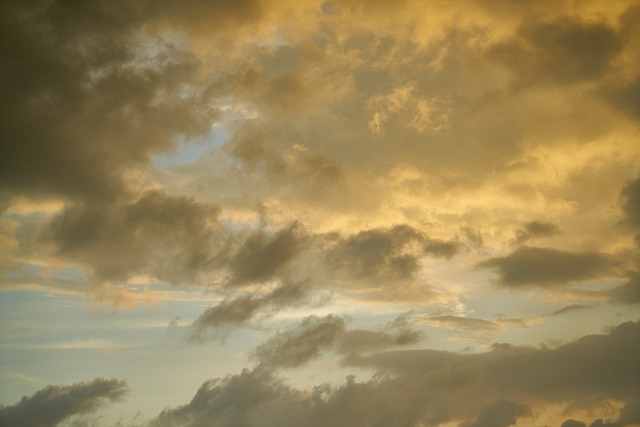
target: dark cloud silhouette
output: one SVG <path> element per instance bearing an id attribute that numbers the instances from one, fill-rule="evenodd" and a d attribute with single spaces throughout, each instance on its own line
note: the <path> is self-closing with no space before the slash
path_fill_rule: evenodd
<path id="1" fill-rule="evenodd" d="M 230 285 L 241 285 L 252 282 L 261 282 L 273 278 L 275 274 L 279 272 L 303 249 L 304 237 L 304 230 L 298 222 L 271 235 L 261 230 L 247 238 L 229 263 L 232 275 Z"/>
<path id="2" fill-rule="evenodd" d="M 511 69 L 518 85 L 527 85 L 539 82 L 558 84 L 569 84 L 602 78 L 610 68 L 612 61 L 623 48 L 623 37 L 605 22 L 585 21 L 578 19 L 564 18 L 549 22 L 530 20 L 519 27 L 517 38 L 509 42 L 498 44 L 491 49 L 490 56 L 502 62 Z"/>
<path id="3" fill-rule="evenodd" d="M 107 280 L 124 279 L 133 274 L 147 274 L 171 282 L 197 281 L 200 273 L 213 267 L 217 238 L 219 209 L 214 206 L 197 202 L 191 198 L 170 196 L 158 191 L 150 191 L 135 201 L 118 203 L 84 203 L 68 206 L 50 222 L 48 235 L 60 255 L 88 266 L 98 278 Z"/>
<path id="4" fill-rule="evenodd" d="M 339 317 L 331 315 L 322 318 L 312 316 L 305 318 L 295 330 L 277 334 L 254 350 L 253 358 L 259 362 L 259 366 L 269 368 L 290 368 L 302 365 L 319 356 L 322 349 L 332 344 L 345 329 L 345 320 Z"/>
<path id="5" fill-rule="evenodd" d="M 430 350 L 393 351 L 353 357 L 348 361 L 357 366 L 375 367 L 379 373 L 371 380 L 359 383 L 350 377 L 343 386 L 320 386 L 306 392 L 290 387 L 264 367 L 222 379 L 205 382 L 189 404 L 164 411 L 149 424 L 154 427 L 214 425 L 219 426 L 318 426 L 323 425 L 372 427 L 381 425 L 434 425 L 448 421 L 476 419 L 467 426 L 510 426 L 519 418 L 532 415 L 527 402 L 562 403 L 595 399 L 633 400 L 622 409 L 620 419 L 636 420 L 635 403 L 639 392 L 637 359 L 640 355 L 640 323 L 628 322 L 615 327 L 608 334 L 587 336 L 554 349 L 523 347 L 499 346 L 487 353 L 461 354 Z M 308 333 L 312 343 L 329 343 L 344 326 L 338 317 L 308 320 L 305 326 L 270 343 L 265 360 L 294 365 L 317 353 L 317 345 L 302 346 L 302 350 L 286 347 L 285 343 L 296 344 Z M 573 421 L 566 426 L 578 427 L 585 425 Z"/>
<path id="6" fill-rule="evenodd" d="M 548 248 L 522 247 L 505 256 L 493 258 L 480 263 L 480 267 L 491 268 L 497 272 L 501 284 L 508 287 L 535 286 L 548 286 L 565 285 L 571 282 L 587 280 L 605 276 L 613 272 L 613 263 L 609 256 L 596 252 L 569 252 Z"/>
<path id="7" fill-rule="evenodd" d="M 205 84 L 199 80 L 197 61 L 188 53 L 166 41 L 152 38 L 146 41 L 157 49 L 141 49 L 143 22 L 149 18 L 139 2 L 97 1 L 90 4 L 74 4 L 63 1 L 36 1 L 32 2 L 3 2 L 1 16 L 3 65 L 0 70 L 3 98 L 0 104 L 0 126 L 3 130 L 3 143 L 0 147 L 0 186 L 11 192 L 24 192 L 31 195 L 54 194 L 89 200 L 111 200 L 128 187 L 121 174 L 129 167 L 146 162 L 149 153 L 170 148 L 176 135 L 194 136 L 207 132 L 216 116 Z M 203 85 L 201 89 L 188 94 L 184 89 L 191 84 Z"/>
<path id="8" fill-rule="evenodd" d="M 250 294 L 224 300 L 217 305 L 207 309 L 189 326 L 188 339 L 195 342 L 201 342 L 208 338 L 223 338 L 231 329 L 242 325 L 259 315 L 266 316 L 284 308 L 303 303 L 308 295 L 307 282 L 285 282 L 267 294 L 261 296 Z"/>
<path id="9" fill-rule="evenodd" d="M 517 419 L 521 417 L 529 417 L 533 415 L 529 407 L 525 405 L 515 403 L 511 401 L 502 399 L 482 409 L 478 417 L 475 422 L 462 425 L 466 427 L 507 427 L 516 423 Z"/>
<path id="10" fill-rule="evenodd" d="M 126 382 L 115 379 L 105 379 L 99 378 L 89 382 L 75 383 L 69 386 L 50 385 L 28 397 L 24 397 L 15 405 L 0 407 L 0 425 L 8 427 L 13 426 L 36 427 L 53 427 L 75 415 L 84 414 L 94 411 L 109 401 L 114 402 L 122 399 L 127 391 Z"/>
<path id="11" fill-rule="evenodd" d="M 459 248 L 458 243 L 453 241 L 449 242 L 431 239 L 427 235 L 408 225 L 398 225 L 390 228 L 377 228 L 362 231 L 354 235 L 340 239 L 330 250 L 328 254 L 328 263 L 333 268 L 346 273 L 356 279 L 375 280 L 405 280 L 413 278 L 420 265 L 420 259 L 426 254 L 438 257 L 449 258 L 456 254 Z"/>
<path id="12" fill-rule="evenodd" d="M 571 419 L 567 419 L 569 420 L 565 420 L 562 424 L 561 427 L 586 427 L 586 425 L 584 422 Z"/>
<path id="13" fill-rule="evenodd" d="M 528 241 L 540 238 L 553 236 L 559 234 L 560 230 L 558 226 L 554 224 L 535 221 L 524 224 L 523 228 L 519 229 L 516 233 L 515 243 L 519 244 L 523 244 Z"/>

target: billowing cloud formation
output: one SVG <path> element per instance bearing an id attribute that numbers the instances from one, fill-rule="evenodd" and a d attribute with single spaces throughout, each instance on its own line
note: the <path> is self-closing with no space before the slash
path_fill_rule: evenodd
<path id="1" fill-rule="evenodd" d="M 175 134 L 195 135 L 205 132 L 216 117 L 205 86 L 191 86 L 198 81 L 197 59 L 170 42 L 145 46 L 143 31 L 144 15 L 140 4 L 100 1 L 82 5 L 61 1 L 39 3 L 4 2 L 2 6 L 2 24 L 3 38 L 12 42 L 3 45 L 2 86 L 2 115 L 3 142 L 0 154 L 0 182 L 3 190 L 35 194 L 50 193 L 92 200 L 111 199 L 126 188 L 121 175 L 130 166 L 145 162 L 148 154 L 156 150 L 170 148 Z"/>
<path id="2" fill-rule="evenodd" d="M 503 257 L 492 258 L 481 263 L 481 266 L 494 269 L 498 274 L 500 283 L 506 286 L 515 287 L 530 285 L 535 286 L 550 286 L 567 284 L 571 282 L 598 278 L 612 273 L 613 263 L 607 255 L 595 252 L 580 252 L 576 253 L 547 248 L 523 247 Z"/>
<path id="3" fill-rule="evenodd" d="M 629 322 L 618 326 L 605 335 L 591 335 L 553 349 L 502 347 L 490 352 L 464 355 L 440 351 L 420 350 L 385 352 L 351 360 L 361 366 L 374 366 L 382 376 L 367 382 L 356 382 L 352 377 L 341 387 L 322 386 L 306 392 L 287 386 L 266 369 L 246 370 L 239 375 L 204 383 L 189 404 L 165 411 L 151 422 L 150 426 L 195 426 L 209 424 L 220 426 L 245 425 L 277 426 L 316 425 L 352 426 L 356 423 L 361 426 L 436 424 L 452 420 L 467 421 L 468 426 L 512 426 L 519 417 L 532 416 L 527 402 L 560 403 L 593 398 L 635 401 L 639 395 L 637 380 L 638 368 L 636 361 L 640 355 L 640 323 Z M 301 337 L 306 332 L 331 330 L 329 334 L 319 333 L 322 341 L 330 341 L 342 326 L 338 319 L 327 318 L 325 323 L 314 318 L 302 329 L 287 337 Z M 622 410 L 620 419 L 632 423 L 637 420 L 635 404 L 631 402 Z M 284 351 L 285 359 L 294 361 L 286 355 L 297 350 L 275 345 Z M 584 357 L 585 353 L 597 357 Z"/>
<path id="4" fill-rule="evenodd" d="M 123 398 L 128 388 L 124 381 L 113 379 L 103 379 L 99 378 L 89 382 L 73 384 L 69 386 L 58 386 L 50 385 L 31 396 L 22 398 L 21 401 L 12 406 L 0 407 L 0 425 L 5 426 L 45 427 L 53 427 L 73 416 L 94 411 L 108 401 L 117 401 Z"/>

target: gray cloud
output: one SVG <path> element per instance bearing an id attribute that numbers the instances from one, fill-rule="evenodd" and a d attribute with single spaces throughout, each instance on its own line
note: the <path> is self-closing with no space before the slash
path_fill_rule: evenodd
<path id="1" fill-rule="evenodd" d="M 623 48 L 623 37 L 604 22 L 584 21 L 578 19 L 564 18 L 549 22 L 531 20 L 522 24 L 518 31 L 518 38 L 506 43 L 497 44 L 490 52 L 491 57 L 498 59 L 512 70 L 518 85 L 530 84 L 538 82 L 561 84 L 574 83 L 602 78 L 609 69 L 614 58 Z"/>
<path id="2" fill-rule="evenodd" d="M 190 325 L 187 337 L 190 341 L 201 342 L 208 338 L 223 338 L 233 328 L 244 324 L 259 315 L 266 316 L 285 307 L 300 304 L 306 300 L 308 288 L 306 282 L 285 282 L 272 291 L 262 296 L 251 294 L 225 300 L 217 305 L 207 309 Z"/>
<path id="3" fill-rule="evenodd" d="M 581 281 L 605 276 L 613 272 L 613 263 L 609 256 L 596 252 L 569 252 L 548 248 L 522 247 L 505 256 L 493 258 L 480 263 L 481 267 L 490 268 L 497 271 L 501 285 L 512 287 L 517 287 L 530 285 L 535 286 L 550 286 L 567 284 L 576 281 Z"/>
<path id="4" fill-rule="evenodd" d="M 569 420 L 565 420 L 562 424 L 561 427 L 586 427 L 586 425 L 584 422 L 571 419 L 567 419 Z"/>
<path id="5" fill-rule="evenodd" d="M 622 192 L 623 200 L 623 209 L 626 215 L 628 221 L 632 226 L 640 228 L 640 178 L 637 178 L 627 183 Z"/>
<path id="6" fill-rule="evenodd" d="M 15 405 L 0 407 L 0 425 L 5 426 L 44 427 L 53 427 L 73 416 L 94 411 L 108 401 L 114 402 L 122 399 L 127 391 L 127 386 L 124 381 L 98 378 L 90 382 L 76 383 L 69 386 L 50 385 L 28 397 L 24 397 Z"/>
<path id="7" fill-rule="evenodd" d="M 304 233 L 302 226 L 298 223 L 294 223 L 290 227 L 280 230 L 273 235 L 269 235 L 261 230 L 247 238 L 229 262 L 232 275 L 230 285 L 240 285 L 252 282 L 261 282 L 273 278 L 275 274 L 281 272 L 286 265 L 303 249 Z"/>
<path id="8" fill-rule="evenodd" d="M 459 246 L 457 242 L 447 242 L 431 239 L 423 233 L 408 225 L 398 225 L 391 228 L 377 228 L 362 231 L 354 235 L 340 239 L 331 249 L 328 254 L 329 265 L 336 269 L 344 272 L 356 279 L 375 280 L 395 280 L 400 281 L 413 278 L 420 266 L 420 259 L 426 254 L 438 257 L 449 258 L 457 253 Z"/>
<path id="9" fill-rule="evenodd" d="M 610 292 L 612 301 L 629 304 L 640 303 L 640 273 L 636 272 L 629 272 L 629 280 L 625 284 L 615 287 Z"/>
<path id="10" fill-rule="evenodd" d="M 136 201 L 117 203 L 85 203 L 68 206 L 50 222 L 48 235 L 56 247 L 58 255 L 87 265 L 99 279 L 125 279 L 132 274 L 148 274 L 169 282 L 198 281 L 200 273 L 214 266 L 215 249 L 218 245 L 218 207 L 197 202 L 190 198 L 170 196 L 158 191 L 150 191 Z"/>
<path id="11" fill-rule="evenodd" d="M 239 375 L 204 383 L 189 404 L 165 411 L 149 424 L 154 427 L 213 425 L 217 426 L 254 425 L 287 427 L 333 425 L 338 427 L 358 425 L 366 427 L 385 425 L 411 426 L 421 424 L 434 425 L 453 420 L 477 420 L 464 425 L 483 426 L 510 426 L 519 418 L 532 415 L 526 403 L 561 403 L 612 399 L 630 401 L 621 412 L 620 420 L 636 421 L 638 358 L 640 354 L 640 323 L 628 322 L 615 327 L 608 334 L 587 336 L 554 349 L 500 346 L 491 352 L 465 355 L 433 350 L 417 350 L 382 352 L 350 359 L 355 365 L 375 367 L 379 374 L 370 381 L 358 382 L 351 378 L 342 386 L 320 386 L 307 393 L 288 386 L 266 369 L 245 370 Z M 297 333 L 286 335 L 277 344 L 269 347 L 271 356 L 280 362 L 279 356 L 271 351 L 277 348 L 284 352 L 284 359 L 294 364 L 308 358 L 301 353 L 316 355 L 316 346 L 303 347 L 304 351 L 284 347 L 284 342 L 295 343 L 308 331 L 312 342 L 330 342 L 344 326 L 338 318 L 315 319 Z M 318 335 L 314 337 L 315 326 L 319 326 Z M 567 424 L 576 427 L 583 424 Z"/>
<path id="12" fill-rule="evenodd" d="M 420 331 L 408 329 L 404 329 L 396 332 L 378 331 L 362 329 L 352 329 L 343 332 L 339 337 L 336 343 L 336 351 L 347 356 L 372 351 L 377 351 L 396 346 L 410 345 L 418 342 L 422 339 L 423 335 Z"/>
<path id="13" fill-rule="evenodd" d="M 507 398 L 525 402 L 531 399 L 543 399 L 549 401 L 575 401 L 607 398 L 625 400 L 637 398 L 639 391 L 636 379 L 639 373 L 636 361 L 640 355 L 640 322 L 626 322 L 614 328 L 607 334 L 586 336 L 578 340 L 553 349 L 540 349 L 525 347 L 497 346 L 492 352 L 466 355 L 430 350 L 394 351 L 379 353 L 350 360 L 353 365 L 374 367 L 384 372 L 393 372 L 400 378 L 422 378 L 423 386 L 436 396 L 454 395 L 459 399 L 470 402 L 478 397 L 477 393 L 481 390 L 484 397 L 497 399 Z M 583 357 L 588 353 L 593 357 Z"/>
<path id="14" fill-rule="evenodd" d="M 332 344 L 345 329 L 345 319 L 330 315 L 323 318 L 312 316 L 305 318 L 295 330 L 287 332 L 278 333 L 256 349 L 253 354 L 253 358 L 259 362 L 259 366 L 267 368 L 290 368 L 302 365 L 319 356 L 322 349 Z"/>
<path id="15" fill-rule="evenodd" d="M 516 234 L 515 242 L 518 244 L 523 244 L 528 241 L 540 238 L 553 236 L 559 234 L 560 230 L 558 226 L 554 224 L 535 221 L 524 224 L 523 228 L 519 229 Z"/>
<path id="16" fill-rule="evenodd" d="M 560 315 L 569 313 L 586 309 L 591 308 L 591 306 L 581 305 L 575 304 L 577 305 L 572 305 L 564 307 L 552 313 L 552 315 Z"/>
<path id="17" fill-rule="evenodd" d="M 533 415 L 529 407 L 525 405 L 515 403 L 508 400 L 502 399 L 482 409 L 479 416 L 473 423 L 463 424 L 466 427 L 507 427 L 516 423 L 518 417 L 529 417 Z"/>
<path id="18" fill-rule="evenodd" d="M 3 45 L 1 126 L 4 142 L 0 149 L 0 182 L 5 190 L 36 195 L 47 193 L 91 200 L 112 199 L 127 188 L 121 174 L 129 167 L 146 162 L 148 153 L 170 148 L 176 135 L 194 136 L 207 132 L 217 113 L 210 107 L 210 95 L 204 84 L 200 90 L 184 91 L 189 85 L 200 84 L 197 60 L 166 40 L 148 39 L 149 45 L 156 46 L 155 53 L 138 45 L 143 38 L 143 21 L 149 19 L 135 3 L 98 1 L 85 4 L 40 1 L 31 3 L 5 2 L 1 7 L 3 39 L 11 41 Z"/>
<path id="19" fill-rule="evenodd" d="M 436 316 L 424 318 L 424 321 L 431 324 L 457 330 L 464 330 L 480 332 L 497 332 L 503 329 L 502 325 L 488 320 L 449 315 L 444 315 L 442 316 Z"/>

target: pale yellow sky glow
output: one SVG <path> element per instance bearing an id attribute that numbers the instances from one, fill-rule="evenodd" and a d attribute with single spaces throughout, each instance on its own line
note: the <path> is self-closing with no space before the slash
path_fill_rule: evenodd
<path id="1" fill-rule="evenodd" d="M 0 106 L 0 427 L 253 427 L 510 427 L 640 427 L 640 5 L 637 1 L 561 0 L 396 1 L 374 0 L 135 0 L 131 1 L 9 0 L 0 3 Z"/>

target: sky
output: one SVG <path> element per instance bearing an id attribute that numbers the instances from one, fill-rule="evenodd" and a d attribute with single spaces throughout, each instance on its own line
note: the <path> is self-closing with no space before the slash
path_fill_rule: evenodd
<path id="1" fill-rule="evenodd" d="M 637 1 L 559 0 L 398 1 L 370 0 L 93 0 L 1 0 L 0 19 L 0 426 L 15 427 L 342 427 L 640 427 L 640 5 Z"/>

